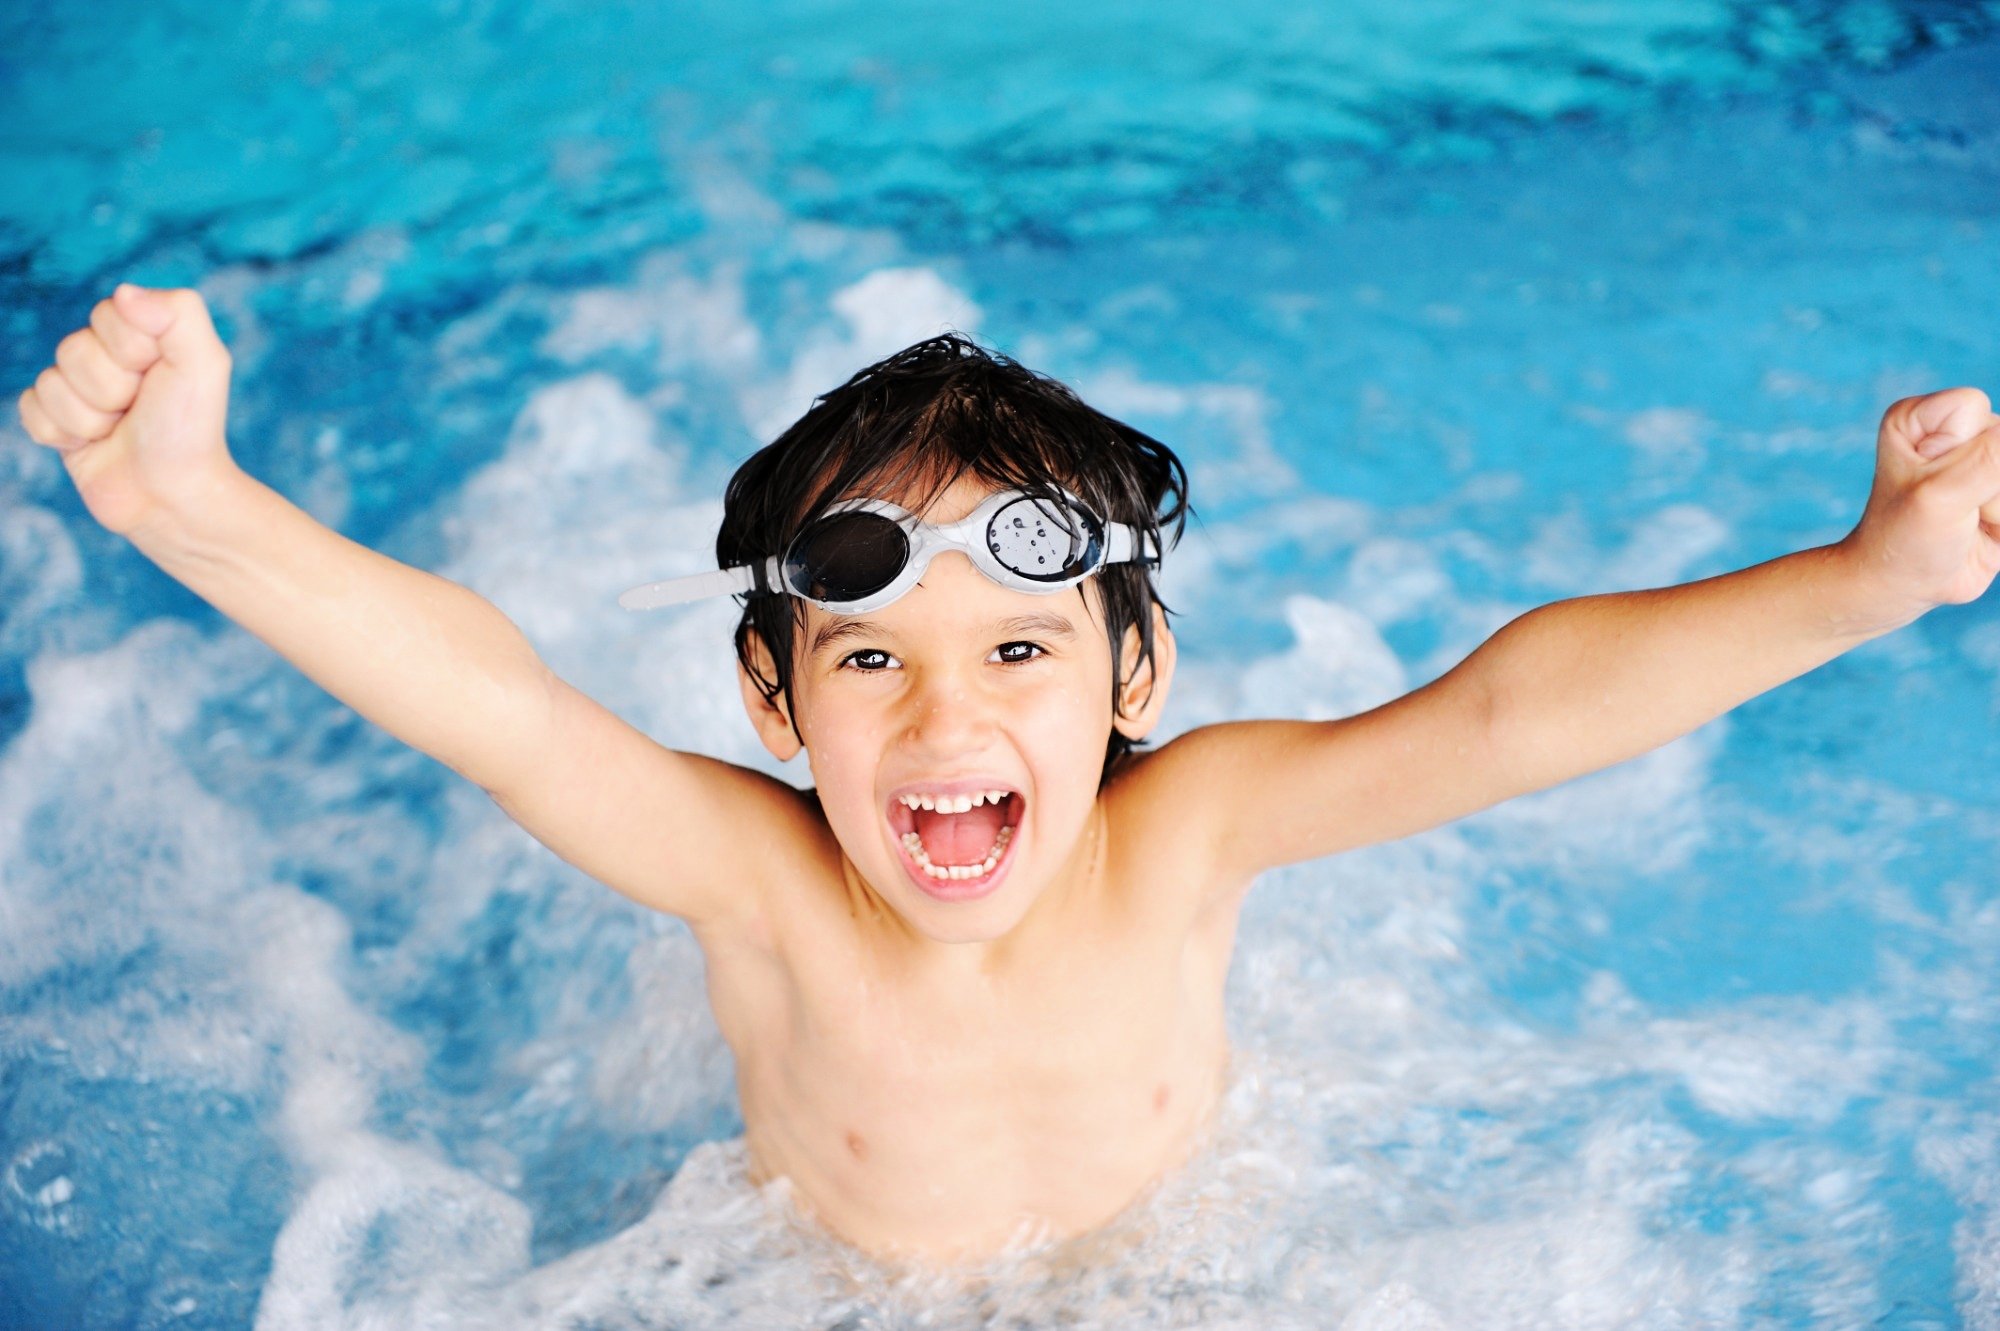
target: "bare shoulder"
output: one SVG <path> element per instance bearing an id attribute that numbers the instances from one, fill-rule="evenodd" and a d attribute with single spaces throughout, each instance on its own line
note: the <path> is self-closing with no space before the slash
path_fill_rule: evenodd
<path id="1" fill-rule="evenodd" d="M 1494 754 L 1490 701 L 1471 675 L 1456 671 L 1370 711 L 1330 721 L 1250 720 L 1216 724 L 1189 731 L 1121 771 L 1105 794 L 1108 813 L 1129 838 L 1168 847 L 1225 892 L 1270 868 L 1412 834 L 1496 803 L 1516 792 Z"/>
<path id="2" fill-rule="evenodd" d="M 1232 810 L 1222 790 L 1239 764 L 1252 760 L 1252 755 L 1227 726 L 1211 726 L 1184 733 L 1158 748 L 1131 754 L 1114 770 L 1101 795 L 1116 871 L 1139 880 L 1147 899 L 1196 912 L 1245 888 L 1255 875 L 1225 863 L 1223 830 Z"/>
<path id="3" fill-rule="evenodd" d="M 1212 781 L 1247 756 L 1231 736 L 1231 725 L 1210 725 L 1181 734 L 1159 748 L 1131 753 L 1115 768 L 1103 792 L 1107 813 L 1118 827 L 1180 841 L 1199 836 L 1199 825 L 1215 803 Z"/>
<path id="4" fill-rule="evenodd" d="M 1183 854 L 1198 853 L 1245 812 L 1245 793 L 1259 785 L 1273 764 L 1281 761 L 1297 727 L 1309 727 L 1311 723 L 1272 721 L 1241 721 L 1210 724 L 1183 733 L 1156 749 L 1133 753 L 1116 769 L 1103 792 L 1108 814 L 1118 825 Z"/>

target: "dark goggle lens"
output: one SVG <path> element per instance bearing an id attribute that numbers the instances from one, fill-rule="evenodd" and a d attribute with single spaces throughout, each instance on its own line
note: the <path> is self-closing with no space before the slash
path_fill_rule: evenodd
<path id="1" fill-rule="evenodd" d="M 851 512 L 827 516 L 809 524 L 791 544 L 782 567 L 786 586 L 803 597 L 826 602 L 854 601 L 876 593 L 893 581 L 908 559 L 908 540 L 901 526 L 879 513 Z"/>
<path id="2" fill-rule="evenodd" d="M 986 535 L 988 550 L 1003 567 L 1026 579 L 1042 582 L 1063 582 L 1079 578 L 1094 570 L 1102 558 L 1102 531 L 1096 520 L 1086 512 L 1046 499 L 1023 497 L 1003 507 L 990 522 Z"/>

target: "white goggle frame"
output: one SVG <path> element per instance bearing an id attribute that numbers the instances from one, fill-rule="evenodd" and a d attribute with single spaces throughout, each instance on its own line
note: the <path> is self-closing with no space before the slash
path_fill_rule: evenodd
<path id="1" fill-rule="evenodd" d="M 1059 490 L 1046 494 L 1008 490 L 994 493 L 963 519 L 949 524 L 927 524 L 900 507 L 880 499 L 856 499 L 834 504 L 813 520 L 787 550 L 762 562 L 644 584 L 620 594 L 617 604 L 629 610 L 651 609 L 728 594 L 743 595 L 766 592 L 792 594 L 839 615 L 862 614 L 892 603 L 916 585 L 937 554 L 958 549 L 989 579 L 1011 589 L 1040 595 L 1064 591 L 1111 563 L 1159 561 L 1159 551 L 1127 524 L 1103 522 L 1075 497 Z M 815 525 L 829 518 L 852 512 L 878 513 L 903 529 L 908 549 L 902 568 L 882 588 L 858 599 L 841 601 L 819 599 L 792 586 L 784 574 L 791 554 Z M 996 525 L 1003 511 L 1019 501 L 1029 501 L 1044 521 L 1062 522 L 1049 513 L 1051 497 L 1070 510 L 1071 520 L 1082 527 L 1086 543 L 1081 570 L 1067 576 L 1040 578 L 1019 572 L 1000 560 L 992 546 L 1010 540 L 1009 526 Z M 1033 536 L 1012 538 L 1023 556 L 1034 553 Z"/>

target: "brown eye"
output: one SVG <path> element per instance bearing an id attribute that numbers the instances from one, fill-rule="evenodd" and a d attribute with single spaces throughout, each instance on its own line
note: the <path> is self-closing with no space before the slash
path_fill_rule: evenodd
<path id="1" fill-rule="evenodd" d="M 851 667 L 865 673 L 872 673 L 889 668 L 894 662 L 894 658 L 886 652 L 879 649 L 865 649 L 852 653 L 842 660 L 843 667 Z"/>
<path id="2" fill-rule="evenodd" d="M 1037 644 L 1026 642 L 1013 642 L 1002 645 L 995 649 L 994 656 L 1002 664 L 1023 664 L 1046 654 L 1046 650 Z"/>

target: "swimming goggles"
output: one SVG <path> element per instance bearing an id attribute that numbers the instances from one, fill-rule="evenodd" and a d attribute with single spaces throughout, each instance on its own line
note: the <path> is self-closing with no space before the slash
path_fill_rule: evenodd
<path id="1" fill-rule="evenodd" d="M 947 550 L 961 550 L 988 578 L 1010 589 L 1037 594 L 1055 593 L 1075 585 L 1109 563 L 1158 562 L 1158 551 L 1128 525 L 1103 521 L 1075 497 L 1059 490 L 1037 494 L 1011 489 L 992 495 L 961 521 L 929 525 L 902 508 L 880 499 L 855 499 L 833 505 L 804 528 L 782 554 L 757 563 L 646 584 L 621 593 L 617 603 L 630 610 L 644 610 L 726 594 L 790 593 L 835 614 L 862 614 L 893 602 L 918 583 L 933 558 Z"/>

